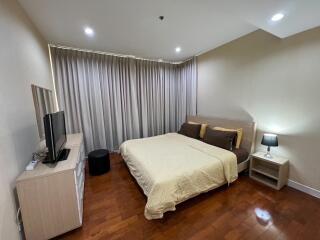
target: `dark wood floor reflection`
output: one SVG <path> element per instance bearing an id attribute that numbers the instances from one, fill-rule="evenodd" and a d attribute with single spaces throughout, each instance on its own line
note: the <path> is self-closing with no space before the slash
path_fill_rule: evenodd
<path id="1" fill-rule="evenodd" d="M 273 190 L 254 181 L 245 176 L 240 176 L 238 180 L 229 187 L 225 186 L 194 198 L 178 205 L 176 211 L 165 214 L 164 219 L 148 221 L 143 215 L 146 199 L 138 186 L 128 171 L 120 155 L 114 154 L 111 159 L 112 165 L 111 171 L 105 175 L 94 177 L 87 175 L 85 186 L 84 213 L 83 227 L 59 237 L 58 239 L 192 239 L 303 239 L 320 239 L 320 200 L 290 188 L 286 187 L 280 191 Z"/>

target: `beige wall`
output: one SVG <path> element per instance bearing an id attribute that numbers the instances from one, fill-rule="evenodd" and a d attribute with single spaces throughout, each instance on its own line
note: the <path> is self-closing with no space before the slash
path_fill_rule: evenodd
<path id="1" fill-rule="evenodd" d="M 19 239 L 19 234 L 15 220 L 15 214 L 16 210 L 14 189 L 16 177 L 20 174 L 32 157 L 32 153 L 36 148 L 38 141 L 38 134 L 31 90 L 31 83 L 52 89 L 52 85 L 48 53 L 46 43 L 38 33 L 18 4 L 15 0 L 0 0 L 0 109 L 1 113 L 0 118 L 0 239 L 5 239 L 10 240 Z"/>
<path id="2" fill-rule="evenodd" d="M 259 144 L 262 132 L 272 132 L 278 134 L 280 147 L 270 150 L 273 152 L 290 158 L 290 179 L 313 188 L 320 190 L 320 99 L 320 27 L 285 39 L 280 39 L 260 30 L 199 56 L 198 76 L 199 80 L 198 87 L 198 114 L 240 119 L 254 119 L 258 126 L 257 146 L 265 151 L 265 147 Z"/>

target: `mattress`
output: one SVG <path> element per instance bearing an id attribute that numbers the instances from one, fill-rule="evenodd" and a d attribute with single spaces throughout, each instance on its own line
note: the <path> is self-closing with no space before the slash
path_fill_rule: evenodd
<path id="1" fill-rule="evenodd" d="M 120 152 L 130 171 L 140 186 L 147 197 L 147 201 L 144 214 L 147 219 L 153 219 L 162 218 L 164 213 L 168 211 L 174 211 L 177 204 L 201 193 L 218 187 L 226 183 L 231 183 L 236 180 L 238 175 L 237 168 L 237 158 L 235 154 L 231 152 L 202 142 L 176 133 L 169 133 L 163 135 L 147 138 L 126 141 L 120 147 Z"/>

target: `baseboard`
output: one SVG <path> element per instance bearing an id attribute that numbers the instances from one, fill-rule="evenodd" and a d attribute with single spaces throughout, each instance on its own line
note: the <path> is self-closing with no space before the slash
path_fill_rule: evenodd
<path id="1" fill-rule="evenodd" d="M 320 198 L 320 191 L 315 189 L 299 183 L 289 179 L 288 182 L 288 186 L 313 196 L 317 198 Z"/>

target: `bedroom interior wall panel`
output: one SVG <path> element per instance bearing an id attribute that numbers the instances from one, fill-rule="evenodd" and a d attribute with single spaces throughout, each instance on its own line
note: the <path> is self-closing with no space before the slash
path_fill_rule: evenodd
<path id="1" fill-rule="evenodd" d="M 279 134 L 279 147 L 270 149 L 272 153 L 285 156 L 290 159 L 290 179 L 299 183 L 315 189 L 320 190 L 320 158 L 318 152 L 320 140 L 320 109 L 319 105 L 320 73 L 320 28 L 316 28 L 281 40 L 266 32 L 259 30 L 236 40 L 216 49 L 210 51 L 198 57 L 198 114 L 235 119 L 254 120 L 257 124 L 256 148 L 266 152 L 266 147 L 260 145 L 262 133 L 269 132 Z"/>
<path id="2" fill-rule="evenodd" d="M 21 8 L 19 4 L 14 0 L 1 0 L 0 5 L 0 102 L 1 115 L 0 120 L 0 239 L 14 240 L 20 238 L 18 228 L 15 220 L 16 214 L 15 179 L 22 171 L 31 159 L 39 141 L 36 118 L 31 89 L 31 84 L 33 84 L 52 89 L 51 73 L 46 42 L 40 35 Z"/>

